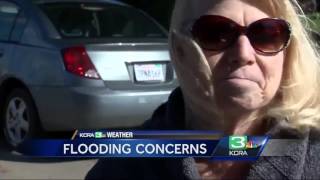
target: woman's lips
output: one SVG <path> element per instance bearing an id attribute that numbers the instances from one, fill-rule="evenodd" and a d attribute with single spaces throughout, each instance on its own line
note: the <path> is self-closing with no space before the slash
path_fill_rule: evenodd
<path id="1" fill-rule="evenodd" d="M 232 79 L 239 80 L 246 80 L 255 82 L 257 82 L 253 80 L 248 78 L 236 77 L 230 77 L 223 79 L 226 80 L 234 80 Z"/>
<path id="2" fill-rule="evenodd" d="M 249 83 L 254 83 L 259 85 L 257 81 L 254 80 L 249 78 L 237 77 L 227 77 L 229 78 L 224 78 L 223 81 L 226 82 L 234 84 L 239 84 L 241 85 Z"/>
<path id="3" fill-rule="evenodd" d="M 262 89 L 264 89 L 265 84 L 261 74 L 248 71 L 239 71 L 241 70 L 234 72 L 230 73 L 226 73 L 216 74 L 216 80 L 217 84 L 222 83 L 227 83 L 231 85 L 234 84 L 238 86 L 243 85 L 248 85 L 252 84 L 257 85 Z"/>

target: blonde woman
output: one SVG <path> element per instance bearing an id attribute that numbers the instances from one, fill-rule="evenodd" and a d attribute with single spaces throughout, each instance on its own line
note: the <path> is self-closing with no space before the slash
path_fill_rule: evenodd
<path id="1" fill-rule="evenodd" d="M 173 92 L 167 103 L 159 107 L 144 127 L 150 129 L 189 129 L 202 130 L 206 129 L 223 131 L 225 135 L 269 135 L 273 138 L 288 139 L 298 139 L 300 143 L 294 145 L 282 156 L 261 157 L 257 162 L 211 162 L 192 158 L 178 159 L 155 159 L 101 160 L 88 174 L 87 179 L 95 178 L 162 179 L 247 179 L 316 179 L 320 177 L 320 145 L 319 141 L 320 99 L 319 88 L 320 78 L 318 57 L 299 17 L 300 11 L 299 6 L 295 0 L 196 0 L 177 0 L 173 14 L 170 35 L 170 47 L 171 57 L 181 86 Z"/>

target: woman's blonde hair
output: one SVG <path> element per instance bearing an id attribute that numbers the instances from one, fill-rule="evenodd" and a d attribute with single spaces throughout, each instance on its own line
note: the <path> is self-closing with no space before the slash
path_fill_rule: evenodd
<path id="1" fill-rule="evenodd" d="M 257 114 L 257 119 L 265 119 L 272 118 L 280 121 L 285 120 L 293 127 L 299 129 L 303 127 L 310 126 L 320 128 L 320 92 L 320 75 L 319 56 L 305 28 L 307 26 L 306 19 L 301 9 L 296 0 L 264 0 L 259 2 L 260 6 L 262 4 L 264 10 L 268 11 L 269 15 L 287 20 L 291 24 L 292 30 L 292 34 L 289 46 L 285 51 L 285 60 L 282 80 L 278 91 L 273 101 Z M 203 1 L 195 0 L 176 0 L 176 4 L 171 21 L 170 36 L 170 49 L 171 57 L 177 73 L 178 78 L 182 79 L 182 76 L 191 76 L 187 70 L 183 70 L 183 65 L 177 57 L 179 50 L 173 36 L 180 34 L 187 38 L 199 55 L 195 56 L 200 58 L 197 63 L 201 62 L 201 72 L 207 81 L 211 81 L 211 71 L 201 49 L 191 37 L 186 30 L 190 27 L 190 23 L 201 15 L 201 10 L 197 9 L 197 3 L 206 3 L 211 2 L 208 0 Z M 212 87 L 197 84 L 207 94 L 213 93 Z M 187 88 L 196 88 L 183 81 L 179 80 L 180 85 L 182 89 Z M 242 0 L 254 5 L 256 0 Z M 212 3 L 222 0 L 211 0 Z M 198 68 L 196 63 L 193 68 Z M 195 77 L 196 81 L 201 81 Z M 208 84 L 208 83 L 202 80 L 203 83 Z"/>

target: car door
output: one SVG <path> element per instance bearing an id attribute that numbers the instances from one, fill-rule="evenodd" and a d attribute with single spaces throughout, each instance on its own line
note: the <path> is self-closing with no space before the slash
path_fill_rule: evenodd
<path id="1" fill-rule="evenodd" d="M 13 51 L 14 45 L 15 47 L 15 42 L 11 40 L 11 36 L 15 28 L 15 22 L 18 16 L 19 12 L 19 7 L 15 4 L 11 2 L 7 1 L 0 0 L 0 52 L 0 77 L 5 73 L 7 72 L 7 65 Z"/>

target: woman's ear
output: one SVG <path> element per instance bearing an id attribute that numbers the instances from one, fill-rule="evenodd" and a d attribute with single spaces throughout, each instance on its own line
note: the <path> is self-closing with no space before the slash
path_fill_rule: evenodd
<path id="1" fill-rule="evenodd" d="M 174 57 L 175 60 L 180 60 L 184 58 L 185 56 L 185 51 L 182 46 L 182 44 L 184 44 L 186 40 L 184 39 L 183 39 L 182 35 L 181 35 L 174 30 L 172 30 L 169 37 L 170 41 L 170 46 L 171 52 Z"/>
<path id="2" fill-rule="evenodd" d="M 171 60 L 175 68 L 179 81 L 180 85 L 190 90 L 196 91 L 200 93 L 199 91 L 205 92 L 208 94 L 213 94 L 212 82 L 213 84 L 212 77 L 212 73 L 209 65 L 204 54 L 199 46 L 188 36 L 173 30 L 171 30 L 169 39 L 170 45 Z"/>
<path id="3" fill-rule="evenodd" d="M 200 47 L 188 36 L 178 32 L 174 30 L 172 30 L 169 37 L 170 45 L 171 52 L 175 59 L 175 61 L 183 62 L 185 64 L 193 63 L 191 65 L 193 64 L 193 66 L 200 63 L 203 64 L 208 65 L 206 58 L 203 53 Z"/>

